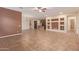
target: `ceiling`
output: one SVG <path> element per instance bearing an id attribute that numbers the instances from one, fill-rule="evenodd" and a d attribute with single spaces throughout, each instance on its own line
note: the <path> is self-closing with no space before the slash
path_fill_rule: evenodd
<path id="1" fill-rule="evenodd" d="M 45 17 L 50 16 L 51 17 L 51 16 L 56 16 L 56 15 L 59 15 L 60 13 L 63 13 L 64 14 L 74 13 L 79 11 L 79 7 L 46 7 L 47 9 L 45 13 L 44 12 L 38 12 L 38 11 L 35 11 L 33 10 L 34 7 L 19 7 L 19 8 L 16 7 L 14 8 L 14 7 L 12 8 L 12 7 L 9 7 L 10 9 L 15 9 L 16 10 L 22 11 L 26 16 L 34 17 L 39 19 L 44 19 Z M 17 8 L 17 9 L 16 8 Z"/>

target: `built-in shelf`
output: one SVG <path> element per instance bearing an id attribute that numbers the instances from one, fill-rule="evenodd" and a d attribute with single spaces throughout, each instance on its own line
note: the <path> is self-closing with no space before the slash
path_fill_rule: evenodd
<path id="1" fill-rule="evenodd" d="M 64 30 L 64 26 L 60 26 L 60 30 Z"/>
<path id="2" fill-rule="evenodd" d="M 64 22 L 60 22 L 60 25 L 64 25 Z"/>
<path id="3" fill-rule="evenodd" d="M 50 26 L 48 26 L 48 29 L 50 29 Z"/>
<path id="4" fill-rule="evenodd" d="M 54 30 L 58 30 L 58 31 L 60 30 L 64 31 L 65 29 L 64 30 L 65 26 L 64 28 L 65 23 L 64 20 L 66 18 L 62 17 L 57 17 L 59 18 L 55 17 L 57 18 L 52 18 L 46 19 L 47 22 L 46 23 L 47 29 Z"/>
<path id="5" fill-rule="evenodd" d="M 49 21 L 50 21 L 50 19 L 46 20 Z"/>
<path id="6" fill-rule="evenodd" d="M 58 18 L 54 19 L 51 19 L 51 21 L 58 21 Z"/>
<path id="7" fill-rule="evenodd" d="M 64 21 L 64 17 L 59 19 L 61 20 L 59 21 Z"/>
<path id="8" fill-rule="evenodd" d="M 64 18 L 62 18 L 64 17 L 60 18 L 60 30 L 64 30 Z"/>
<path id="9" fill-rule="evenodd" d="M 58 29 L 58 22 L 55 22 L 51 23 L 52 30 L 53 29 Z"/>

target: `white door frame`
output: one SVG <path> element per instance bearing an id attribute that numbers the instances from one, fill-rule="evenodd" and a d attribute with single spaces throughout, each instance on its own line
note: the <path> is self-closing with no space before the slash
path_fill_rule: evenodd
<path id="1" fill-rule="evenodd" d="M 72 17 L 68 17 L 68 32 L 70 29 L 70 20 L 72 20 L 73 18 L 75 25 L 75 33 L 76 31 L 76 16 L 70 16 Z"/>

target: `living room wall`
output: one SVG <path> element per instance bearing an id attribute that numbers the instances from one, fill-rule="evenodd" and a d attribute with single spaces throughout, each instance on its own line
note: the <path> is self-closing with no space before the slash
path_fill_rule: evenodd
<path id="1" fill-rule="evenodd" d="M 11 35 L 16 34 L 21 32 L 21 12 L 8 9 L 0 7 L 0 37 L 3 36 Z"/>

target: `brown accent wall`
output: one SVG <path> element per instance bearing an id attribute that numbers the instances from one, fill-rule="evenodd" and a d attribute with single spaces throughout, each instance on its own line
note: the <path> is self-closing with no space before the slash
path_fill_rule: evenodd
<path id="1" fill-rule="evenodd" d="M 3 36 L 10 35 L 18 33 L 22 32 L 21 31 L 21 12 L 16 11 L 4 8 L 0 7 L 0 37 Z"/>

